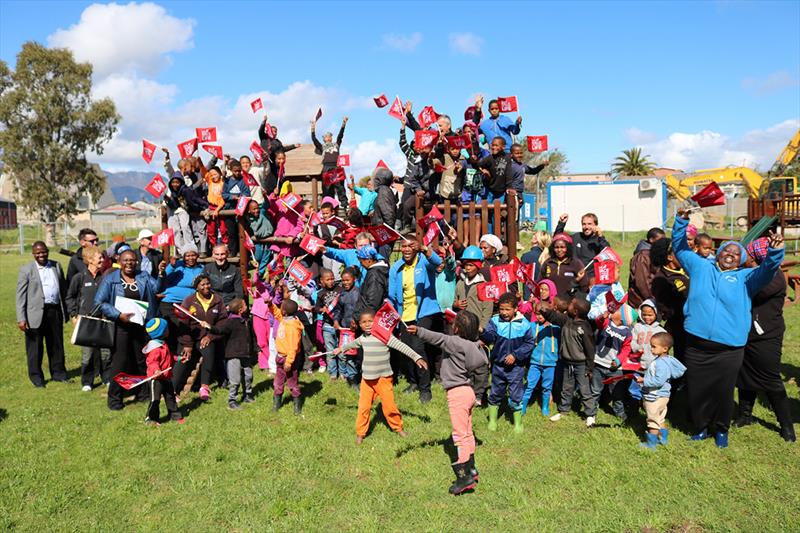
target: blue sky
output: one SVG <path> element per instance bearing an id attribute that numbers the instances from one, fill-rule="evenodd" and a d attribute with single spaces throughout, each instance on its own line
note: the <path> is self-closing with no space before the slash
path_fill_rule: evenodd
<path id="1" fill-rule="evenodd" d="M 400 172 L 403 160 L 395 146 L 399 123 L 371 104 L 371 96 L 381 93 L 414 101 L 416 111 L 429 104 L 458 122 L 473 95 L 518 95 L 523 118 L 523 135 L 549 135 L 551 144 L 567 153 L 570 172 L 604 172 L 620 150 L 639 144 L 660 164 L 688 169 L 730 164 L 768 167 L 800 124 L 800 2 L 719 2 L 415 3 L 187 2 L 99 5 L 88 2 L 0 2 L 0 57 L 12 65 L 23 41 L 31 40 L 72 48 L 79 59 L 93 62 L 97 95 L 113 97 L 123 117 L 120 132 L 99 160 L 107 168 L 147 168 L 140 157 L 142 136 L 171 148 L 192 135 L 194 127 L 218 125 L 224 149 L 244 154 L 258 123 L 246 104 L 253 95 L 264 95 L 271 121 L 279 126 L 284 141 L 309 142 L 306 126 L 318 104 L 326 109 L 320 128 L 333 129 L 344 113 L 351 117 L 345 143 L 357 172 L 371 169 L 381 156 Z"/>

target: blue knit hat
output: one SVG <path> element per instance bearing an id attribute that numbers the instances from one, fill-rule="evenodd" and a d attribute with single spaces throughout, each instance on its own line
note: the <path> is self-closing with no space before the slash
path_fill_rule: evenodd
<path id="1" fill-rule="evenodd" d="M 153 318 L 148 320 L 145 326 L 146 331 L 151 339 L 160 339 L 164 338 L 167 332 L 167 321 L 163 319 L 159 318 Z"/>
<path id="2" fill-rule="evenodd" d="M 358 259 L 368 259 L 377 260 L 379 256 L 377 251 L 373 245 L 369 244 L 357 249 L 356 254 Z"/>

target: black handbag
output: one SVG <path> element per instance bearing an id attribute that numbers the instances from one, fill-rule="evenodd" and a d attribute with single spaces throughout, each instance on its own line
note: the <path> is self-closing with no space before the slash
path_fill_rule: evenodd
<path id="1" fill-rule="evenodd" d="M 100 308 L 98 304 L 89 315 L 79 315 L 72 334 L 71 343 L 78 346 L 97 348 L 113 348 L 115 339 L 115 322 L 98 316 Z"/>

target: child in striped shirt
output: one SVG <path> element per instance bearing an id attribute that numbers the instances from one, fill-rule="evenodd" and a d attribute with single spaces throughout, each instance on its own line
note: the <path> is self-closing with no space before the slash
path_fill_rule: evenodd
<path id="1" fill-rule="evenodd" d="M 361 444 L 369 428 L 370 412 L 376 396 L 380 398 L 383 414 L 391 429 L 403 437 L 407 436 L 402 424 L 402 417 L 394 400 L 393 392 L 392 369 L 390 363 L 390 348 L 397 350 L 413 360 L 419 368 L 428 369 L 425 359 L 415 352 L 407 345 L 391 334 L 387 344 L 370 334 L 376 312 L 366 309 L 359 315 L 358 324 L 364 334 L 349 343 L 333 351 L 337 354 L 358 348 L 363 350 L 362 371 L 356 426 L 356 444 Z"/>

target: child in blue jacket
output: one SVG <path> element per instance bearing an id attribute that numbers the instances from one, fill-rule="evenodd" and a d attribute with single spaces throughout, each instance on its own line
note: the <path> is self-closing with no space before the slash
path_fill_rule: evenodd
<path id="1" fill-rule="evenodd" d="M 670 380 L 680 378 L 687 368 L 675 358 L 668 355 L 673 343 L 673 339 L 671 335 L 665 332 L 660 332 L 653 335 L 650 340 L 651 352 L 656 359 L 648 366 L 644 376 L 637 376 L 636 381 L 642 385 L 643 401 L 647 418 L 647 428 L 646 441 L 639 445 L 645 448 L 653 450 L 658 444 L 667 445 L 669 430 L 665 426 L 665 420 L 671 388 Z"/>
<path id="2" fill-rule="evenodd" d="M 515 434 L 523 431 L 521 413 L 525 367 L 534 348 L 534 339 L 530 323 L 517 309 L 518 300 L 515 294 L 508 292 L 498 298 L 499 311 L 488 323 L 480 338 L 484 343 L 493 344 L 491 352 L 492 370 L 492 381 L 489 399 L 489 431 L 496 431 L 500 404 L 508 393 L 508 404 L 513 411 Z"/>
<path id="3" fill-rule="evenodd" d="M 527 384 L 522 400 L 522 407 L 521 411 L 523 415 L 527 412 L 527 408 L 534 390 L 541 377 L 542 391 L 542 398 L 541 411 L 543 416 L 550 416 L 549 405 L 558 357 L 560 333 L 560 327 L 547 321 L 542 314 L 537 312 L 535 315 L 536 321 L 531 323 L 531 330 L 535 344 L 530 361 L 530 365 L 527 376 Z"/>

